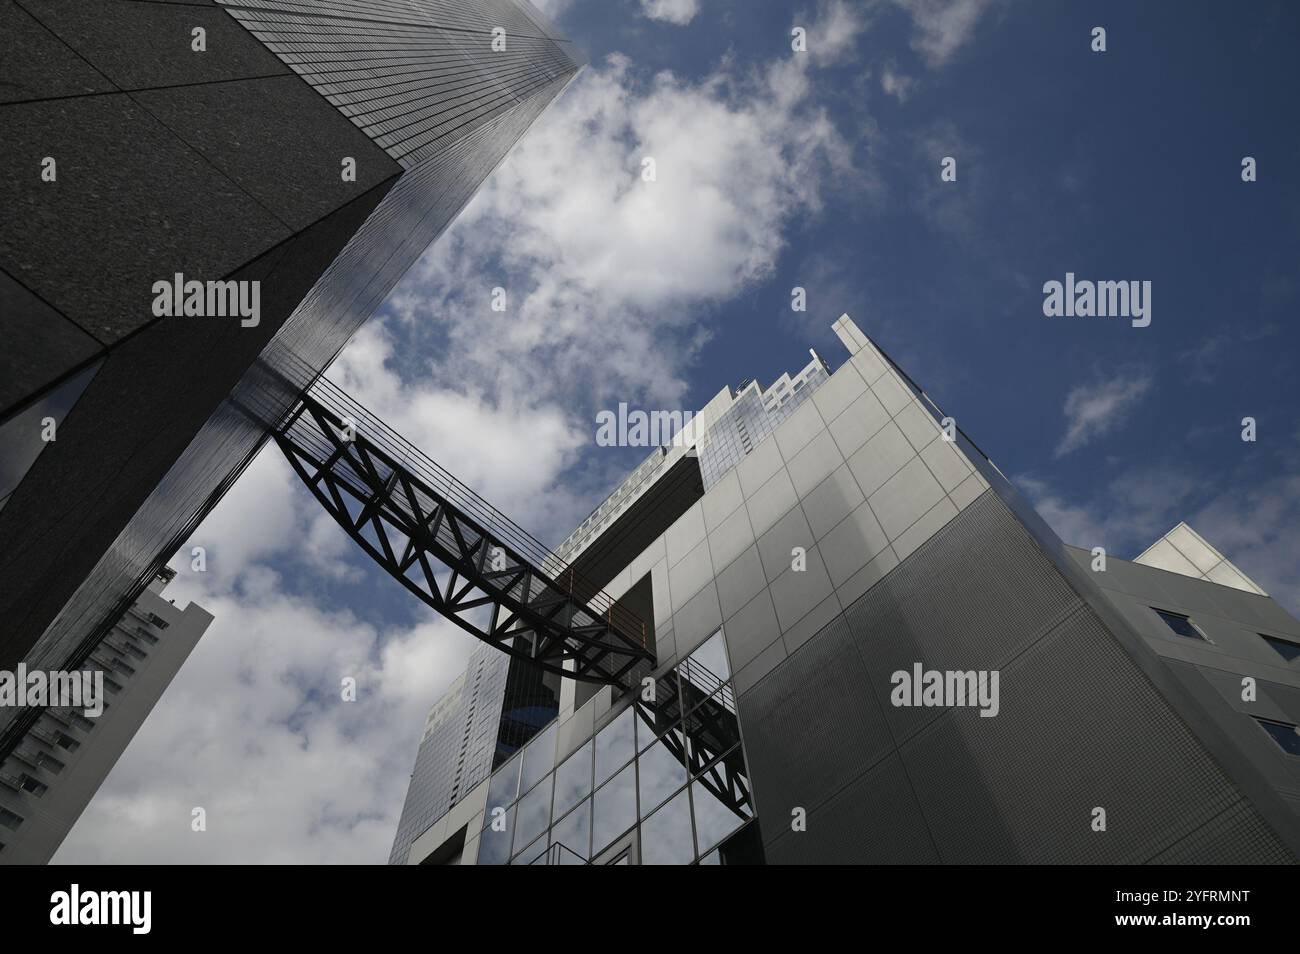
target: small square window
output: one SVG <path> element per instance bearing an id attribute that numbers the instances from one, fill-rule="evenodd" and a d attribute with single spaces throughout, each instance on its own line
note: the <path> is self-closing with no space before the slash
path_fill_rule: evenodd
<path id="1" fill-rule="evenodd" d="M 1278 746 L 1290 755 L 1300 756 L 1300 736 L 1295 725 L 1255 717 L 1260 726 L 1264 729 Z"/>
<path id="2" fill-rule="evenodd" d="M 1288 662 L 1300 658 L 1300 644 L 1276 637 L 1260 634 L 1261 638 L 1267 643 Z"/>
<path id="3" fill-rule="evenodd" d="M 23 818 L 15 813 L 4 808 L 0 808 L 0 824 L 12 830 L 16 830 L 23 822 Z"/>
<path id="4" fill-rule="evenodd" d="M 1188 638 L 1206 641 L 1205 637 L 1193 623 L 1188 616 L 1168 611 L 1153 608 L 1156 613 L 1175 634 Z"/>

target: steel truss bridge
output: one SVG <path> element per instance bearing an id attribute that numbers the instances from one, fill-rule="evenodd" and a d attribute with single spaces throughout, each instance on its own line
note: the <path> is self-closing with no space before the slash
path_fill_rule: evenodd
<path id="1" fill-rule="evenodd" d="M 654 668 L 643 620 L 582 578 L 541 544 L 330 382 L 321 377 L 271 434 L 311 493 L 347 533 L 375 562 L 419 599 L 479 639 L 563 677 L 628 687 Z"/>

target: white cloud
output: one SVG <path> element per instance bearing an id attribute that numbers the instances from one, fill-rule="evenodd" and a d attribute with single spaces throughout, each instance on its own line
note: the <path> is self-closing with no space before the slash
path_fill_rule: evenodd
<path id="1" fill-rule="evenodd" d="M 1186 521 L 1274 598 L 1293 613 L 1300 612 L 1300 475 L 1293 466 L 1289 472 L 1254 486 L 1247 484 L 1231 488 L 1198 510 Z"/>
<path id="2" fill-rule="evenodd" d="M 820 0 L 814 21 L 810 24 L 802 23 L 808 29 L 807 51 L 819 67 L 829 65 L 854 57 L 858 36 L 867 28 L 867 21 L 863 8 L 850 5 L 846 0 Z"/>
<path id="3" fill-rule="evenodd" d="M 911 18 L 914 30 L 912 45 L 931 68 L 939 68 L 946 64 L 955 52 L 970 39 L 981 17 L 992 4 L 992 0 L 894 0 Z"/>
<path id="4" fill-rule="evenodd" d="M 595 412 L 624 400 L 633 406 L 684 410 L 684 371 L 709 336 L 709 310 L 773 273 L 791 223 L 819 212 L 828 182 L 852 183 L 849 147 L 813 99 L 811 62 L 792 54 L 757 72 L 743 72 L 728 62 L 698 83 L 664 72 L 645 77 L 622 55 L 590 68 L 514 151 L 445 237 L 411 270 L 390 300 L 388 319 L 365 329 L 331 374 L 442 464 L 505 509 L 520 513 L 540 498 L 550 501 L 544 522 L 527 525 L 541 535 L 583 516 L 594 500 L 566 501 L 567 472 L 592 443 Z M 393 372 L 408 354 L 431 355 L 419 368 Z M 493 288 L 506 291 L 506 312 L 491 311 Z M 520 440 L 528 442 L 529 468 L 517 467 Z M 645 158 L 654 158 L 655 181 L 641 178 Z"/>
<path id="5" fill-rule="evenodd" d="M 880 75 L 880 82 L 882 90 L 887 94 L 895 97 L 901 103 L 906 101 L 916 84 L 916 80 L 897 71 L 896 66 L 892 62 L 883 68 Z"/>
<path id="6" fill-rule="evenodd" d="M 1152 465 L 1130 469 L 1113 479 L 1093 499 L 1069 498 L 1040 477 L 1023 475 L 1016 478 L 1015 484 L 1029 499 L 1041 516 L 1065 543 L 1090 549 L 1095 546 L 1104 546 L 1111 553 L 1135 556 L 1168 530 L 1192 504 L 1195 495 L 1205 484 L 1179 468 Z"/>
<path id="7" fill-rule="evenodd" d="M 699 11 L 699 0 L 641 0 L 642 15 L 650 19 L 680 25 L 690 24 Z"/>
<path id="8" fill-rule="evenodd" d="M 1152 378 L 1148 372 L 1131 368 L 1119 370 L 1109 377 L 1089 385 L 1080 385 L 1071 390 L 1066 400 L 1063 411 L 1066 419 L 1066 431 L 1055 452 L 1056 457 L 1064 456 L 1114 429 L 1131 409 L 1152 387 Z"/>
<path id="9" fill-rule="evenodd" d="M 541 14 L 553 22 L 572 5 L 573 0 L 530 0 Z"/>

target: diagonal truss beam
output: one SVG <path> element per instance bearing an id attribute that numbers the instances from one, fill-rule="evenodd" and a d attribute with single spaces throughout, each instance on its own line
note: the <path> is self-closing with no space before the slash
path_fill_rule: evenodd
<path id="1" fill-rule="evenodd" d="M 313 495 L 362 549 L 415 596 L 479 639 L 564 677 L 627 686 L 654 661 L 646 645 L 644 623 L 607 595 L 586 584 L 472 492 L 439 469 L 422 473 L 408 463 L 409 454 L 394 452 L 394 440 L 369 415 L 340 413 L 336 400 L 310 392 L 274 432 L 276 442 Z"/>

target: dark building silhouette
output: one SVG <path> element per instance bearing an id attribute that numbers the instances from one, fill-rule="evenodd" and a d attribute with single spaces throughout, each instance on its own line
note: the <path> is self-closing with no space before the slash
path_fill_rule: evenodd
<path id="1" fill-rule="evenodd" d="M 0 358 L 0 604 L 0 669 L 20 662 L 56 669 L 84 656 L 257 451 L 271 423 L 332 358 L 577 71 L 583 59 L 525 0 L 350 0 L 224 0 L 212 3 L 127 0 L 2 0 L 0 6 L 0 160 L 9 171 L 0 184 L 0 319 L 6 340 Z M 156 282 L 186 282 L 258 283 L 258 315 L 158 316 Z"/>

